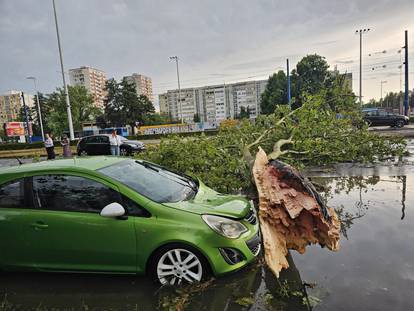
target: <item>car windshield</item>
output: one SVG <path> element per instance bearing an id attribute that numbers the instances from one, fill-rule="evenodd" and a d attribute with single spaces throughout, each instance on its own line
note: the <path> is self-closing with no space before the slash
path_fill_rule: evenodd
<path id="1" fill-rule="evenodd" d="M 122 141 L 126 141 L 127 139 L 125 137 L 118 135 L 117 135 L 119 140 L 122 142 Z"/>
<path id="2" fill-rule="evenodd" d="M 197 183 L 191 178 L 187 176 L 178 174 L 167 169 L 151 163 L 133 159 L 120 162 L 104 168 L 100 169 L 99 172 L 116 180 L 126 185 L 142 195 L 158 203 L 169 203 L 190 200 L 196 195 L 198 190 Z"/>

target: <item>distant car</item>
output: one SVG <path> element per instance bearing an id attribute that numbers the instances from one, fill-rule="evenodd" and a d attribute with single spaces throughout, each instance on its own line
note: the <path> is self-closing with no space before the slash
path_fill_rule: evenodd
<path id="1" fill-rule="evenodd" d="M 110 155 L 110 144 L 109 140 L 110 134 L 101 134 L 97 135 L 94 135 L 81 138 L 78 143 L 77 148 L 77 152 L 78 156 L 87 155 Z M 145 146 L 142 142 L 135 140 L 129 140 L 123 137 L 118 135 L 121 142 L 120 150 L 120 154 L 124 156 L 128 155 L 145 150 Z"/>
<path id="2" fill-rule="evenodd" d="M 259 224 L 253 204 L 241 196 L 220 194 L 204 185 L 201 181 L 146 161 L 117 157 L 81 157 L 76 160 L 68 159 L 41 162 L 0 169 L 0 271 L 50 271 L 149 274 L 160 283 L 174 285 L 197 282 L 211 274 L 217 276 L 238 270 L 254 260 L 259 254 L 261 247 Z"/>
<path id="3" fill-rule="evenodd" d="M 405 125 L 409 124 L 409 118 L 406 116 L 378 109 L 371 109 L 363 111 L 363 117 L 366 122 L 371 126 L 388 126 L 401 128 Z"/>

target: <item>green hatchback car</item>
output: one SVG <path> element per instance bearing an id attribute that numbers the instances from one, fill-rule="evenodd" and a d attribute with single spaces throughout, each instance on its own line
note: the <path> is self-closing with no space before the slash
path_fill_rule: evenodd
<path id="1" fill-rule="evenodd" d="M 252 205 L 242 197 L 219 194 L 206 186 L 202 182 L 146 161 L 113 157 L 84 157 L 27 164 L 0 170 L 0 270 L 7 271 L 20 270 L 110 273 L 125 273 L 150 274 L 162 284 L 175 285 L 200 281 L 205 276 L 211 273 L 217 276 L 239 269 L 253 260 L 260 253 L 261 241 L 256 214 Z"/>

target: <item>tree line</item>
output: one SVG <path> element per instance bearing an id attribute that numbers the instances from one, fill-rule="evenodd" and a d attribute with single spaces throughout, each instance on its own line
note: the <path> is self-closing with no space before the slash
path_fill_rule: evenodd
<path id="1" fill-rule="evenodd" d="M 260 109 L 262 114 L 272 114 L 278 106 L 289 104 L 294 110 L 301 107 L 306 97 L 322 93 L 325 101 L 330 105 L 332 109 L 337 111 L 345 107 L 351 110 L 360 109 L 356 99 L 344 76 L 335 71 L 329 71 L 329 65 L 324 57 L 316 54 L 304 56 L 290 73 L 292 102 L 288 103 L 287 94 L 287 76 L 285 72 L 280 70 L 269 77 L 265 90 L 261 96 Z M 124 126 L 127 124 L 133 127 L 138 123 L 142 125 L 164 124 L 173 122 L 170 117 L 157 114 L 151 101 L 144 95 L 138 96 L 134 85 L 124 79 L 118 82 L 114 78 L 107 80 L 106 87 L 107 96 L 104 101 L 103 109 L 96 107 L 92 97 L 83 86 L 68 86 L 75 131 L 81 131 L 83 122 L 96 122 L 100 128 Z M 56 135 L 61 135 L 68 129 L 64 89 L 58 88 L 54 92 L 47 94 L 39 93 L 39 99 L 42 112 L 43 124 L 46 132 L 52 132 Z M 28 114 L 30 119 L 33 123 L 34 135 L 40 135 L 37 107 L 33 107 Z M 398 107 L 395 93 L 389 93 L 380 104 L 389 103 L 394 107 Z M 249 118 L 250 112 L 248 108 L 242 107 L 238 119 Z M 23 111 L 20 116 L 19 121 L 25 120 Z M 194 122 L 199 121 L 200 116 L 194 115 Z M 413 93 L 409 99 L 413 105 Z M 371 101 L 370 104 L 378 104 Z"/>
<path id="2" fill-rule="evenodd" d="M 272 114 L 279 105 L 289 105 L 294 109 L 301 107 L 306 96 L 324 93 L 325 99 L 330 105 L 334 109 L 344 105 L 350 108 L 357 108 L 357 102 L 352 90 L 346 80 L 346 76 L 338 72 L 329 70 L 329 65 L 324 57 L 316 54 L 304 56 L 290 73 L 291 87 L 291 102 L 288 102 L 287 89 L 287 74 L 282 70 L 280 70 L 269 77 L 266 88 L 261 97 L 261 101 L 260 106 L 262 114 Z"/>
<path id="3" fill-rule="evenodd" d="M 102 128 L 111 127 L 118 127 L 128 125 L 132 127 L 138 124 L 143 125 L 163 124 L 172 122 L 170 117 L 153 113 L 155 112 L 153 104 L 146 96 L 137 94 L 135 85 L 129 82 L 124 79 L 119 82 L 112 78 L 106 82 L 106 89 L 107 95 L 104 100 L 104 106 L 101 108 L 96 106 L 92 96 L 84 86 L 68 86 L 69 98 L 70 98 L 73 126 L 75 131 L 82 131 L 82 124 L 86 122 L 96 122 L 98 126 Z M 60 136 L 68 130 L 68 125 L 65 94 L 63 88 L 58 88 L 50 94 L 38 93 L 44 130 L 57 136 Z M 32 99 L 35 105 L 27 109 L 29 121 L 33 122 L 33 134 L 40 137 L 41 133 L 36 97 Z M 24 108 L 22 107 L 17 121 L 25 122 L 25 117 Z"/>

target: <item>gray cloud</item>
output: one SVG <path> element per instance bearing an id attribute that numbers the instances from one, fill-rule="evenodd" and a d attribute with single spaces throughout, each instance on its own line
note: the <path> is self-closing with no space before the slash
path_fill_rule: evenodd
<path id="1" fill-rule="evenodd" d="M 259 0 L 255 1 L 227 0 L 176 0 L 172 1 L 150 0 L 74 0 L 68 1 L 56 0 L 66 69 L 88 65 L 107 71 L 109 77 L 119 78 L 135 71 L 153 77 L 154 92 L 158 93 L 176 86 L 174 66 L 167 57 L 177 54 L 180 58 L 180 68 L 185 86 L 206 83 L 220 83 L 224 80 L 239 79 L 250 76 L 267 77 L 273 68 L 284 68 L 287 55 L 293 64 L 303 55 L 317 53 L 325 55 L 334 64 L 334 59 L 345 71 L 357 56 L 358 40 L 352 33 L 359 27 L 371 27 L 375 30 L 367 36 L 367 45 L 390 38 L 381 49 L 401 46 L 401 42 L 394 42 L 393 35 L 410 25 L 400 25 L 401 21 L 410 21 L 409 14 L 414 8 L 413 0 L 312 0 Z M 51 1 L 27 0 L 0 0 L 0 70 L 0 92 L 10 89 L 21 89 L 32 92 L 30 81 L 24 80 L 27 75 L 37 75 L 41 91 L 50 91 L 62 84 L 59 74 L 59 62 Z M 367 85 L 368 92 L 376 87 Z"/>

